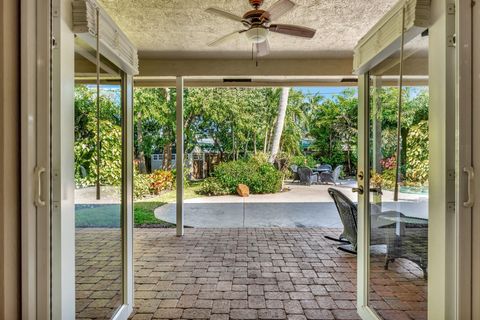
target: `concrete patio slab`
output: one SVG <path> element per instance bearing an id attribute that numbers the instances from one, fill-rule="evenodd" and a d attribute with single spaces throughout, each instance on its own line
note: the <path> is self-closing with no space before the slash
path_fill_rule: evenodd
<path id="1" fill-rule="evenodd" d="M 203 197 L 186 200 L 184 205 L 185 219 L 185 225 L 200 228 L 225 228 L 248 227 L 318 227 L 341 228 L 342 224 L 336 208 L 327 190 L 333 186 L 323 185 L 306 186 L 295 184 L 288 184 L 289 191 L 272 194 L 252 195 L 245 198 L 233 195 L 212 197 Z M 399 202 L 387 201 L 393 198 L 392 192 L 384 191 L 382 207 L 383 211 L 393 210 L 401 212 L 409 216 L 427 218 L 428 199 L 426 196 L 401 193 Z M 155 209 L 155 216 L 159 219 L 172 223 L 176 223 L 176 203 L 171 203 Z M 357 202 L 357 194 L 351 191 L 352 185 L 346 185 L 334 186 L 350 198 L 353 202 Z"/>
<path id="2" fill-rule="evenodd" d="M 185 203 L 184 207 L 185 215 L 185 225 L 200 228 L 209 228 L 256 227 L 341 227 L 341 222 L 333 202 L 329 203 L 255 203 L 246 201 L 238 203 Z M 168 204 L 155 210 L 155 215 L 157 218 L 168 222 L 175 223 L 175 216 L 176 204 Z"/>

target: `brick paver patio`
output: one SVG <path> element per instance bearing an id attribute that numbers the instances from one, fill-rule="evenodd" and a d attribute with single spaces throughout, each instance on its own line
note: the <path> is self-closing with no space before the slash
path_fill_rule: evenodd
<path id="1" fill-rule="evenodd" d="M 136 283 L 134 319 L 356 319 L 356 256 L 336 250 L 337 243 L 324 239 L 324 235 L 338 235 L 339 229 L 311 228 L 252 228 L 248 229 L 187 229 L 184 238 L 176 237 L 173 229 L 135 229 L 135 279 Z M 397 259 L 388 270 L 383 270 L 383 256 L 379 255 L 378 259 L 373 258 L 371 303 L 385 319 L 426 319 L 426 282 L 420 269 L 407 260 Z M 92 273 L 93 267 L 85 268 L 83 264 L 95 265 L 93 253 L 78 247 L 82 242 L 77 242 L 77 253 L 89 252 L 89 258 L 77 257 L 77 269 L 82 270 L 82 275 L 97 278 L 93 280 L 83 280 L 77 272 L 77 317 L 82 318 L 100 318 L 112 311 L 116 297 L 101 299 L 99 308 L 97 299 L 93 299 L 92 295 L 107 297 L 112 288 L 106 288 L 98 285 L 105 273 L 98 277 Z M 81 238 L 89 234 L 98 240 L 108 238 L 109 230 L 81 230 Z M 100 261 L 106 261 L 102 252 Z"/>

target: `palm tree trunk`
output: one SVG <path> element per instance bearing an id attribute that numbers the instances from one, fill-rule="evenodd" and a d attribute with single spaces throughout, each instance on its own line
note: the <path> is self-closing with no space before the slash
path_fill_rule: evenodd
<path id="1" fill-rule="evenodd" d="M 270 150 L 271 150 L 271 146 L 273 133 L 274 127 L 272 126 L 269 131 L 268 135 L 267 146 L 267 151 Z"/>
<path id="2" fill-rule="evenodd" d="M 288 102 L 289 93 L 290 87 L 283 87 L 282 90 L 280 99 L 279 104 L 277 122 L 276 121 L 275 131 L 273 136 L 271 152 L 269 160 L 270 163 L 273 163 L 279 151 L 280 143 L 281 138 L 284 126 L 285 118 Z"/>
<path id="3" fill-rule="evenodd" d="M 269 132 L 268 125 L 265 130 L 265 136 L 264 143 L 263 152 L 266 153 L 267 153 L 268 147 L 268 140 Z"/>

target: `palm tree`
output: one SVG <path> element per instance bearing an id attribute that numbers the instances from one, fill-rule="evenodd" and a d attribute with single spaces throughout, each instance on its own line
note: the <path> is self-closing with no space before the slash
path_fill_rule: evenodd
<path id="1" fill-rule="evenodd" d="M 288 87 L 283 87 L 282 90 L 279 103 L 278 114 L 274 133 L 272 141 L 271 153 L 269 159 L 269 163 L 273 163 L 279 150 L 281 137 L 282 135 L 287 107 L 290 88 Z"/>

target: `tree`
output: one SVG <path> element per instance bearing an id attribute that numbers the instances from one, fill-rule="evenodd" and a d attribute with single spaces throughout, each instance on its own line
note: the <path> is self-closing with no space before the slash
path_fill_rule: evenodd
<path id="1" fill-rule="evenodd" d="M 97 132 L 96 121 L 97 123 L 96 110 L 96 90 L 85 85 L 79 85 L 75 87 L 75 141 L 74 145 L 75 165 L 75 181 L 78 186 L 88 186 L 92 185 L 96 182 L 97 174 L 96 168 L 97 164 L 96 140 Z M 121 142 L 122 129 L 121 126 L 121 109 L 118 97 L 120 93 L 120 89 L 101 86 L 100 109 L 100 143 L 101 147 L 100 152 L 100 183 L 103 185 L 116 185 L 120 184 L 121 174 Z"/>
<path id="2" fill-rule="evenodd" d="M 145 153 L 147 144 L 145 143 L 144 138 L 143 126 L 144 118 L 153 119 L 158 119 L 161 117 L 160 110 L 162 102 L 160 89 L 141 88 L 137 88 L 134 93 L 134 108 L 136 123 L 136 132 L 137 158 L 139 165 L 139 169 L 140 173 L 146 173 L 147 171 L 145 160 Z"/>
<path id="3" fill-rule="evenodd" d="M 289 87 L 283 87 L 282 90 L 278 108 L 278 112 L 276 124 L 272 142 L 271 153 L 270 152 L 269 163 L 273 163 L 279 151 L 280 141 L 282 134 L 284 126 L 285 117 L 287 109 L 289 93 L 290 89 Z"/>
<path id="4" fill-rule="evenodd" d="M 355 169 L 357 136 L 357 117 L 358 101 L 355 90 L 350 89 L 346 89 L 339 95 L 327 99 L 317 96 L 311 98 L 313 103 L 311 116 L 309 133 L 315 140 L 311 150 L 321 163 L 327 163 L 335 166 L 340 165 L 344 165 L 348 173 L 352 174 Z"/>

